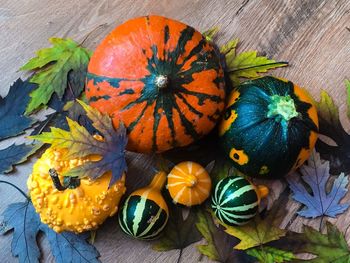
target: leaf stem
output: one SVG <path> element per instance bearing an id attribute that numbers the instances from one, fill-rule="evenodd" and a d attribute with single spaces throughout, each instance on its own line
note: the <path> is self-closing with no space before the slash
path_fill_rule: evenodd
<path id="1" fill-rule="evenodd" d="M 324 215 L 322 215 L 321 218 L 319 228 L 319 232 L 322 232 L 322 227 L 324 219 Z"/>
<path id="2" fill-rule="evenodd" d="M 253 69 L 266 66 L 274 66 L 272 65 L 281 66 L 287 66 L 290 64 L 287 62 L 282 62 L 284 61 L 280 62 L 269 63 L 253 66 L 242 68 L 240 68 L 228 71 L 228 73 L 233 73 L 239 71 L 250 69 Z"/>
<path id="3" fill-rule="evenodd" d="M 0 183 L 7 184 L 11 186 L 17 190 L 19 192 L 28 200 L 30 200 L 30 199 L 25 192 L 15 185 L 7 181 L 1 180 L 0 179 Z"/>
<path id="4" fill-rule="evenodd" d="M 41 134 L 43 131 L 54 117 L 59 113 L 57 111 L 55 112 L 50 115 L 49 116 L 42 127 L 41 127 L 39 131 L 35 134 L 33 135 Z"/>
<path id="5" fill-rule="evenodd" d="M 183 251 L 183 248 L 181 248 L 179 254 L 177 261 L 177 263 L 180 263 Z"/>

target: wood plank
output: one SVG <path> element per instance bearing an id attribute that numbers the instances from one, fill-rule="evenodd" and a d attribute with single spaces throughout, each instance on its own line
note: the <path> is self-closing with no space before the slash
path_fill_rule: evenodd
<path id="1" fill-rule="evenodd" d="M 252 0 L 233 1 L 225 0 L 221 1 L 197 0 L 161 1 L 141 0 L 133 1 L 107 0 L 97 1 L 89 0 L 71 1 L 65 0 L 47 1 L 31 0 L 22 1 L 0 0 L 0 72 L 0 95 L 4 96 L 7 92 L 10 84 L 23 73 L 16 71 L 31 57 L 36 49 L 49 46 L 47 40 L 50 36 L 64 37 L 68 36 L 80 41 L 97 26 L 105 24 L 90 35 L 85 44 L 93 50 L 102 38 L 117 25 L 133 17 L 148 14 L 159 14 L 183 21 L 202 31 L 215 25 L 221 28 L 218 43 L 223 43 L 232 37 L 239 37 L 242 41 L 238 50 L 257 49 L 278 60 L 288 60 L 291 67 L 274 71 L 273 74 L 290 79 L 305 87 L 317 98 L 321 89 L 326 89 L 340 106 L 341 116 L 348 130 L 350 126 L 345 117 L 345 91 L 343 83 L 345 78 L 350 78 L 350 32 L 345 28 L 350 26 L 350 1 L 346 0 L 333 1 L 317 0 L 304 1 Z M 177 260 L 179 251 L 160 253 L 152 251 L 149 243 L 132 240 L 121 233 L 117 228 L 116 219 L 112 218 L 99 230 L 96 245 L 101 254 L 102 262 L 140 262 L 173 262 Z M 129 191 L 147 183 L 152 175 L 152 159 L 139 155 L 130 155 L 128 159 L 130 163 L 128 178 Z M 301 206 L 290 199 L 287 205 L 289 211 L 282 225 L 299 231 L 302 224 L 311 224 L 317 226 L 318 222 L 295 217 L 295 212 Z M 0 175 L 1 179 L 7 179 L 26 189 L 26 179 L 36 158 L 32 162 L 18 167 L 18 171 L 13 175 L 7 177 Z M 0 185 L 0 213 L 11 202 L 22 199 L 15 191 Z M 17 262 L 10 254 L 10 236 L 0 238 L 0 262 Z M 197 262 L 201 257 L 193 245 L 184 250 L 182 262 Z M 343 230 L 350 224 L 350 210 L 333 221 Z M 273 194 L 276 198 L 286 185 L 282 180 L 268 183 L 273 189 Z M 44 253 L 43 262 L 54 262 L 47 248 L 48 244 L 40 239 L 41 247 Z M 7 141 L 0 144 L 2 148 L 12 141 Z M 347 239 L 350 240 L 350 235 L 347 231 Z M 345 200 L 350 199 L 349 193 Z M 203 262 L 209 262 L 204 257 Z"/>

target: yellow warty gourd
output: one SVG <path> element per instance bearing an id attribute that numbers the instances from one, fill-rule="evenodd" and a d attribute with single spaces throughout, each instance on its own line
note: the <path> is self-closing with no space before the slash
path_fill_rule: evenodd
<path id="1" fill-rule="evenodd" d="M 62 156 L 66 154 L 66 150 L 48 148 L 39 160 L 34 164 L 32 173 L 29 177 L 27 183 L 32 202 L 42 221 L 57 232 L 68 231 L 79 233 L 97 228 L 107 217 L 112 216 L 117 212 L 120 199 L 126 190 L 125 185 L 125 174 L 115 184 L 108 188 L 111 177 L 111 172 L 106 173 L 99 178 L 93 181 L 87 178 L 71 180 L 67 189 L 61 185 L 69 181 L 69 178 L 64 178 L 60 174 L 85 162 L 100 157 L 96 156 L 92 156 L 81 159 L 74 159 L 67 161 L 62 161 Z"/>
<path id="2" fill-rule="evenodd" d="M 178 164 L 174 167 L 168 175 L 167 187 L 170 194 L 172 198 L 174 203 L 177 203 L 189 206 L 197 205 L 202 203 L 209 197 L 211 186 L 211 180 L 209 175 L 205 169 L 200 165 L 194 162 L 186 161 Z"/>

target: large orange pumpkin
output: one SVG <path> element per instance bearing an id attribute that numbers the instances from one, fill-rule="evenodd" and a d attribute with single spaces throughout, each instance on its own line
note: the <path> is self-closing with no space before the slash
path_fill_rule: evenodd
<path id="1" fill-rule="evenodd" d="M 180 22 L 160 16 L 147 16 L 130 20 L 114 29 L 102 42 L 97 48 L 89 62 L 86 94 L 92 106 L 111 116 L 116 125 L 120 119 L 126 124 L 129 139 L 128 150 L 143 152 L 161 152 L 175 147 L 187 145 L 208 133 L 216 124 L 224 108 L 224 101 L 225 97 L 223 73 L 218 56 L 213 46 L 197 31 L 191 27 Z"/>

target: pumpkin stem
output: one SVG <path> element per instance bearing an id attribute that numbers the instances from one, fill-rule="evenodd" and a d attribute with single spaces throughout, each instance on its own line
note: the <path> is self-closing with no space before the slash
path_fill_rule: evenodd
<path id="1" fill-rule="evenodd" d="M 258 197 L 259 197 L 259 200 L 268 196 L 269 192 L 269 190 L 266 186 L 262 185 L 258 185 L 256 189 Z"/>
<path id="2" fill-rule="evenodd" d="M 283 120 L 288 122 L 291 119 L 298 116 L 299 114 L 296 109 L 294 101 L 289 95 L 285 96 L 273 95 L 271 99 L 271 103 L 268 106 L 269 112 L 268 110 L 267 117 L 269 118 L 274 117 L 278 121 L 279 121 Z"/>
<path id="3" fill-rule="evenodd" d="M 166 173 L 162 171 L 156 173 L 150 184 L 150 188 L 156 189 L 160 191 L 163 187 L 166 181 Z"/>
<path id="4" fill-rule="evenodd" d="M 195 175 L 188 174 L 186 178 L 187 180 L 186 184 L 188 187 L 192 187 L 197 184 L 197 177 L 193 176 Z"/>
<path id="5" fill-rule="evenodd" d="M 167 87 L 169 80 L 168 76 L 164 75 L 158 75 L 155 79 L 155 85 L 160 89 Z"/>
<path id="6" fill-rule="evenodd" d="M 62 191 L 66 190 L 68 188 L 72 189 L 77 188 L 80 184 L 80 179 L 76 177 L 66 177 L 65 176 L 63 185 L 61 184 L 58 173 L 57 172 L 55 169 L 51 168 L 50 170 L 49 168 L 49 174 L 52 180 L 54 185 L 57 190 Z"/>

